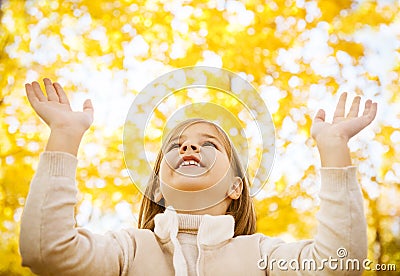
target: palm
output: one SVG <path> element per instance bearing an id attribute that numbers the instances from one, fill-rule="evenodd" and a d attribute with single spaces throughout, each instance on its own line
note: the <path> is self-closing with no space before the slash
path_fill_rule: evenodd
<path id="1" fill-rule="evenodd" d="M 90 101 L 86 100 L 83 106 L 83 112 L 76 112 L 72 111 L 69 101 L 65 93 L 59 84 L 52 84 L 50 80 L 46 79 L 44 81 L 47 94 L 47 99 L 44 95 L 38 83 L 36 82 L 26 85 L 26 90 L 29 101 L 37 114 L 49 125 L 51 129 L 60 128 L 70 128 L 79 131 L 84 131 L 88 129 L 93 121 L 93 108 Z"/>
<path id="2" fill-rule="evenodd" d="M 377 109 L 377 104 L 368 99 L 366 102 L 364 111 L 362 115 L 358 117 L 360 102 L 360 97 L 355 97 L 349 112 L 345 118 L 345 106 L 347 95 L 347 93 L 343 93 L 340 98 L 335 111 L 332 123 L 325 122 L 325 113 L 322 109 L 318 111 L 313 123 L 311 131 L 312 137 L 317 140 L 321 138 L 331 137 L 335 137 L 335 136 L 344 138 L 348 140 L 358 133 L 372 122 L 376 115 Z"/>

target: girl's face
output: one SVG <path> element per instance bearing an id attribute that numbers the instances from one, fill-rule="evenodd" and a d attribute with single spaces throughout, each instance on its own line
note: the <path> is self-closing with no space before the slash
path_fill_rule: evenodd
<path id="1" fill-rule="evenodd" d="M 196 208 L 200 208 L 199 204 L 194 203 L 195 198 L 209 199 L 201 202 L 213 205 L 228 197 L 228 190 L 235 178 L 232 173 L 231 164 L 219 131 L 211 124 L 203 122 L 196 122 L 186 127 L 166 145 L 163 159 L 161 161 L 159 174 L 161 191 L 168 205 L 172 204 L 175 208 L 184 207 L 191 205 Z M 182 192 L 185 192 L 185 197 L 188 203 L 183 203 L 179 197 L 183 197 Z"/>

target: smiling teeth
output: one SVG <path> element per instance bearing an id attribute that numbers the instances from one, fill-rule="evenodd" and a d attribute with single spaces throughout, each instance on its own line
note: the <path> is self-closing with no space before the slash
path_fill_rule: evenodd
<path id="1" fill-rule="evenodd" d="M 179 167 L 191 165 L 196 165 L 196 166 L 200 167 L 200 164 L 197 162 L 193 160 L 189 160 L 191 161 L 183 161 L 180 165 Z"/>

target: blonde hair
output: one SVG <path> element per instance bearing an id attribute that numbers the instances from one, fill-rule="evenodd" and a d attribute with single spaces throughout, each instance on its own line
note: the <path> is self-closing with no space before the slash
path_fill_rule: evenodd
<path id="1" fill-rule="evenodd" d="M 208 123 L 215 127 L 220 134 L 229 159 L 233 166 L 233 170 L 234 174 L 242 179 L 243 185 L 241 196 L 237 200 L 232 200 L 225 214 L 233 215 L 235 222 L 234 236 L 243 235 L 250 235 L 255 233 L 256 229 L 256 217 L 254 208 L 249 191 L 250 184 L 236 151 L 226 133 L 217 125 L 209 121 L 197 118 L 194 119 L 189 119 L 182 122 L 173 128 L 165 139 L 161 149 L 156 159 L 152 175 L 147 186 L 141 205 L 139 214 L 138 227 L 144 229 L 148 229 L 154 231 L 154 217 L 159 213 L 163 213 L 165 209 L 163 198 L 158 204 L 155 201 L 154 195 L 157 188 L 159 188 L 159 178 L 158 178 L 161 162 L 164 156 L 163 153 L 167 145 L 172 138 L 183 131 L 183 129 L 192 124 L 199 123 Z"/>

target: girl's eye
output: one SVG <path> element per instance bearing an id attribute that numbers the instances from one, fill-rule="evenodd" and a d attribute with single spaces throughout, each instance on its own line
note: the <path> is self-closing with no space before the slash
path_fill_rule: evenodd
<path id="1" fill-rule="evenodd" d="M 213 143 L 209 141 L 206 142 L 202 145 L 205 146 L 211 146 L 215 148 L 217 148 L 217 146 Z"/>
<path id="2" fill-rule="evenodd" d="M 168 149 L 168 151 L 172 150 L 173 149 L 178 148 L 181 146 L 177 143 L 174 143 L 170 145 Z"/>

